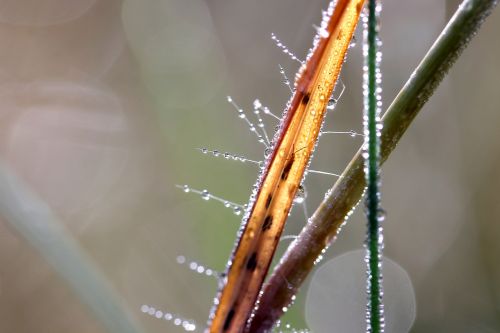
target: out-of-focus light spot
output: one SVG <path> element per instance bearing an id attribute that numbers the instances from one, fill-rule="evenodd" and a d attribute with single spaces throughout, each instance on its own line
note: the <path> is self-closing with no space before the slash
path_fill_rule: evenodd
<path id="1" fill-rule="evenodd" d="M 9 117 L 4 133 L 5 157 L 21 176 L 26 179 L 43 198 L 62 215 L 76 217 L 72 214 L 87 214 L 106 204 L 104 199 L 121 177 L 129 155 L 130 130 L 119 100 L 104 87 L 66 81 L 41 81 L 29 85 L 19 86 L 15 90 L 6 88 L 0 92 L 0 108 L 9 110 Z M 80 223 L 77 227 L 81 228 L 85 225 Z"/>
<path id="2" fill-rule="evenodd" d="M 323 264 L 316 272 L 313 277 L 307 294 L 306 305 L 306 319 L 311 330 L 316 333 L 340 332 L 347 333 L 357 333 L 366 331 L 366 306 L 367 302 L 366 285 L 366 277 L 365 250 L 356 250 L 339 256 Z M 383 258 L 383 277 L 385 320 L 385 333 L 404 333 L 409 331 L 416 317 L 416 303 L 414 290 L 410 278 L 404 269 L 392 260 Z"/>
<path id="3" fill-rule="evenodd" d="M 195 0 L 190 1 L 176 0 L 151 0 L 141 1 L 129 0 L 124 2 L 122 14 L 124 29 L 133 51 L 139 61 L 142 71 L 145 84 L 161 104 L 170 107 L 181 107 L 185 108 L 203 104 L 217 93 L 225 75 L 223 63 L 224 56 L 214 30 L 209 10 L 203 1 Z"/>

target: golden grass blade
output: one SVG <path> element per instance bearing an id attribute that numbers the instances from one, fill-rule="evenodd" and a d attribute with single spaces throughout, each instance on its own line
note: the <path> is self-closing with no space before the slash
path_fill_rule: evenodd
<path id="1" fill-rule="evenodd" d="M 337 80 L 361 12 L 364 0 L 339 0 L 334 9 L 330 6 L 328 20 L 319 28 L 317 42 L 305 65 L 301 69 L 295 83 L 296 90 L 275 140 L 274 148 L 270 155 L 255 199 L 250 206 L 250 210 L 225 276 L 225 282 L 212 315 L 209 331 L 213 333 L 228 332 L 242 332 L 247 324 L 253 310 L 279 240 L 287 217 L 316 144 L 328 102 Z"/>

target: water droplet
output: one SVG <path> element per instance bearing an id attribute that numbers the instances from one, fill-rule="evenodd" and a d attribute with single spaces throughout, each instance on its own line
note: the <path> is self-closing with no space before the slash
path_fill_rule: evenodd
<path id="1" fill-rule="evenodd" d="M 210 194 L 208 191 L 209 190 L 204 190 L 201 192 L 201 196 L 203 200 L 209 200 L 211 195 Z"/>
<path id="2" fill-rule="evenodd" d="M 357 133 L 355 131 L 351 130 L 350 132 L 349 130 L 349 135 L 352 137 L 356 137 Z"/>
<path id="3" fill-rule="evenodd" d="M 254 99 L 253 105 L 255 109 L 260 109 L 262 106 L 261 102 L 257 99 L 255 101 Z"/>
<path id="4" fill-rule="evenodd" d="M 353 35 L 349 46 L 351 48 L 356 46 L 357 40 L 355 36 L 356 35 Z"/>
<path id="5" fill-rule="evenodd" d="M 380 208 L 378 211 L 377 218 L 379 222 L 383 222 L 386 218 L 387 213 L 386 212 L 385 210 Z"/>
<path id="6" fill-rule="evenodd" d="M 235 206 L 233 210 L 234 214 L 238 216 L 241 215 L 242 211 L 242 210 L 239 206 Z"/>
<path id="7" fill-rule="evenodd" d="M 186 193 L 190 192 L 190 189 L 188 185 L 184 185 L 183 187 L 183 191 Z"/>
<path id="8" fill-rule="evenodd" d="M 306 198 L 306 193 L 304 188 L 301 184 L 298 189 L 295 197 L 293 201 L 296 203 L 300 204 L 304 202 Z"/>
<path id="9" fill-rule="evenodd" d="M 183 324 L 183 328 L 187 331 L 195 331 L 196 329 L 196 325 L 193 323 L 192 323 L 185 321 Z"/>
<path id="10" fill-rule="evenodd" d="M 333 110 L 335 108 L 337 101 L 336 99 L 332 97 L 332 98 L 329 99 L 327 106 L 327 110 Z"/>

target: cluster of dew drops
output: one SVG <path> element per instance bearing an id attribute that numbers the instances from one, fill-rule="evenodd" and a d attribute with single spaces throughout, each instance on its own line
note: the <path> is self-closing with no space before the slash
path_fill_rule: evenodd
<path id="1" fill-rule="evenodd" d="M 194 321 L 186 319 L 176 315 L 169 312 L 164 312 L 153 307 L 145 304 L 143 304 L 140 309 L 142 313 L 147 314 L 155 318 L 164 320 L 172 323 L 176 326 L 183 328 L 185 331 L 189 332 L 196 331 L 197 327 Z"/>
<path id="2" fill-rule="evenodd" d="M 281 123 L 286 113 L 279 117 L 272 112 L 257 99 L 253 103 L 253 112 L 257 120 L 257 126 L 252 122 L 245 113 L 234 101 L 229 95 L 226 100 L 236 109 L 239 118 L 246 122 L 251 133 L 255 135 L 259 143 L 265 145 L 264 158 L 268 159 L 271 154 L 274 141 L 266 131 L 264 121 L 261 117 L 261 113 L 276 119 Z M 155 318 L 164 320 L 189 332 L 196 331 L 200 329 L 193 320 L 187 319 L 169 312 L 165 312 L 145 304 L 140 307 L 141 312 Z M 207 189 L 199 190 L 186 185 L 176 185 L 185 193 L 193 193 L 198 195 L 205 201 L 215 201 L 220 203 L 226 208 L 231 209 L 237 217 L 248 211 L 249 204 L 239 204 L 222 198 L 210 193 Z M 260 177 L 267 161 L 249 159 L 241 155 L 204 148 L 197 148 L 202 154 L 234 161 L 255 164 L 260 168 Z M 198 274 L 220 279 L 225 276 L 215 270 L 202 265 L 194 261 L 188 261 L 184 256 L 180 255 L 175 258 L 178 264 L 185 265 L 192 271 Z M 278 320 L 272 331 L 279 333 L 311 333 L 306 329 L 295 329 L 289 324 L 282 325 Z M 270 35 L 280 49 L 292 59 L 300 63 L 303 67 L 305 62 L 296 57 L 274 34 Z M 307 211 L 305 207 L 305 201 L 307 193 L 304 187 L 300 186 L 297 194 L 294 199 L 294 203 L 303 205 L 307 221 L 308 220 Z M 326 20 L 333 11 L 333 1 L 328 9 L 323 14 L 323 21 L 321 26 L 316 28 L 319 37 L 324 38 L 326 31 L 324 27 Z M 346 134 L 353 138 L 366 136 L 353 130 L 345 131 L 322 131 L 318 135 L 333 134 Z M 327 110 L 333 110 L 344 91 L 345 86 L 341 80 L 341 91 L 337 97 L 331 96 L 327 105 Z M 293 96 L 295 90 L 281 65 L 279 65 L 280 72 L 284 79 L 283 83 L 289 88 Z M 308 169 L 306 173 L 315 173 L 340 177 L 333 173 Z M 326 247 L 314 263 L 315 265 L 321 261 L 326 251 Z M 289 306 L 293 305 L 294 295 L 291 304 L 283 308 L 283 312 L 287 312 Z M 356 42 L 354 36 L 350 47 L 354 46 Z M 276 126 L 275 135 L 279 132 L 280 126 Z M 307 57 L 313 52 L 311 48 Z M 329 195 L 328 191 L 325 196 Z"/>

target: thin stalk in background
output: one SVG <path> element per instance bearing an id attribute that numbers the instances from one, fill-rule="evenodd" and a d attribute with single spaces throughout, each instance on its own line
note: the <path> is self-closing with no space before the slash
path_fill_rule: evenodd
<path id="1" fill-rule="evenodd" d="M 297 238 L 289 247 L 264 287 L 259 307 L 252 322 L 250 332 L 265 332 L 270 330 L 283 313 L 282 309 L 290 304 L 300 286 L 315 266 L 315 261 L 334 240 L 346 219 L 360 200 L 366 185 L 364 177 L 362 152 L 360 149 L 351 161 L 337 182 L 325 198 Z M 383 116 L 383 127 L 381 135 L 381 164 L 387 159 L 415 117 L 419 112 L 485 20 L 497 4 L 498 0 L 464 0 L 447 25 Z"/>
<path id="2" fill-rule="evenodd" d="M 64 278 L 82 302 L 90 308 L 109 333 L 141 333 L 142 331 L 131 315 L 123 306 L 123 302 L 107 283 L 78 244 L 55 216 L 49 206 L 28 189 L 26 185 L 12 173 L 6 165 L 0 159 L 0 214 L 19 234 L 23 236 L 54 269 L 60 276 Z"/>
<path id="3" fill-rule="evenodd" d="M 366 14 L 363 18 L 364 38 L 363 52 L 364 60 L 363 80 L 364 112 L 363 121 L 365 138 L 363 148 L 365 182 L 367 186 L 365 199 L 367 223 L 366 248 L 367 277 L 366 286 L 368 296 L 367 311 L 367 332 L 374 333 L 380 333 L 384 331 L 384 316 L 382 294 L 382 263 L 381 259 L 383 246 L 382 228 L 381 223 L 383 219 L 382 210 L 380 206 L 380 141 L 381 125 L 380 121 L 381 105 L 381 79 L 380 64 L 381 60 L 380 43 L 378 32 L 378 28 L 381 5 L 379 0 L 369 0 L 366 9 Z"/>

